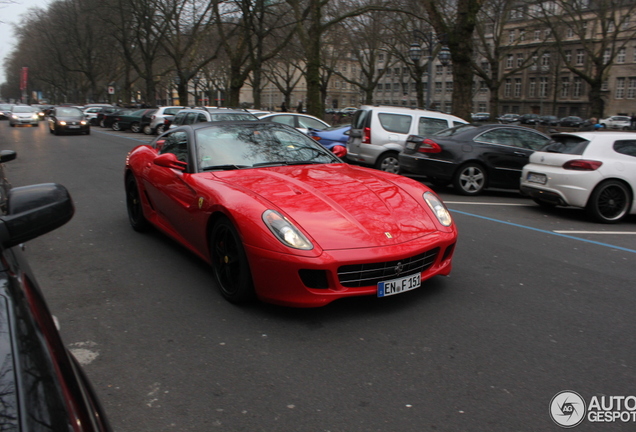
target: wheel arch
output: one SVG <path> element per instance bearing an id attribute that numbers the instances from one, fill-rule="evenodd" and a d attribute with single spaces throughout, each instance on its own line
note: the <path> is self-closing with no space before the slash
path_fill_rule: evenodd
<path id="1" fill-rule="evenodd" d="M 592 188 L 588 197 L 586 201 L 586 206 L 588 206 L 594 191 L 601 185 L 606 182 L 611 181 L 615 181 L 619 182 L 625 186 L 630 193 L 631 209 L 633 210 L 636 205 L 635 195 L 635 191 L 629 182 L 622 178 L 618 177 L 607 177 L 609 178 L 604 178 L 600 181 Z"/>

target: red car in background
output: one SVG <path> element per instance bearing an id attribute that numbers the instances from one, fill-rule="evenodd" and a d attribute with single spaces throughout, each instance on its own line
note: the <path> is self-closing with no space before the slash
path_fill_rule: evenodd
<path id="1" fill-rule="evenodd" d="M 383 297 L 415 289 L 432 276 L 449 274 L 457 236 L 456 227 L 444 204 L 429 188 L 414 180 L 380 171 L 346 164 L 311 138 L 291 127 L 271 122 L 241 121 L 194 124 L 172 129 L 157 138 L 152 144 L 138 146 L 128 154 L 125 169 L 126 201 L 130 223 L 137 232 L 154 226 L 180 243 L 211 265 L 221 294 L 231 302 L 243 302 L 256 297 L 267 302 L 296 307 L 321 306 L 343 297 L 369 295 Z"/>

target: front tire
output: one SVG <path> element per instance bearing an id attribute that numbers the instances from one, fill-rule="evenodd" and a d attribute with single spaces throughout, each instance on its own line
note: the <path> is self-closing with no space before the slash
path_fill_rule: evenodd
<path id="1" fill-rule="evenodd" d="M 255 295 L 250 269 L 242 242 L 236 229 L 228 219 L 222 217 L 213 227 L 210 238 L 211 259 L 216 281 L 221 293 L 225 299 L 233 303 L 242 303 L 253 299 Z"/>
<path id="2" fill-rule="evenodd" d="M 141 130 L 140 124 L 137 122 L 135 122 L 130 125 L 131 132 L 135 133 L 139 133 Z"/>
<path id="3" fill-rule="evenodd" d="M 117 121 L 113 123 L 111 127 L 113 131 L 120 131 L 121 129 L 121 125 Z"/>
<path id="4" fill-rule="evenodd" d="M 470 196 L 478 195 L 483 192 L 487 182 L 487 175 L 485 169 L 480 164 L 474 163 L 467 163 L 459 168 L 453 180 L 453 185 L 459 194 Z"/>
<path id="5" fill-rule="evenodd" d="M 400 170 L 399 167 L 398 154 L 394 152 L 387 152 L 380 156 L 376 163 L 376 168 L 383 171 L 395 174 L 399 174 Z"/>
<path id="6" fill-rule="evenodd" d="M 147 231 L 150 225 L 143 213 L 143 209 L 138 186 L 135 178 L 133 174 L 129 174 L 126 179 L 126 202 L 129 219 L 130 224 L 135 231 L 142 232 Z"/>
<path id="7" fill-rule="evenodd" d="M 618 222 L 625 217 L 628 213 L 632 203 L 632 197 L 631 192 L 625 184 L 616 180 L 608 180 L 599 184 L 594 190 L 590 196 L 586 208 L 587 213 L 597 222 L 610 224 Z"/>
<path id="8" fill-rule="evenodd" d="M 143 133 L 146 135 L 151 135 L 153 134 L 153 130 L 150 125 L 145 125 L 143 128 Z"/>
<path id="9" fill-rule="evenodd" d="M 156 130 L 156 134 L 159 135 L 160 135 L 165 132 L 165 125 L 163 124 L 161 124 L 157 126 Z"/>

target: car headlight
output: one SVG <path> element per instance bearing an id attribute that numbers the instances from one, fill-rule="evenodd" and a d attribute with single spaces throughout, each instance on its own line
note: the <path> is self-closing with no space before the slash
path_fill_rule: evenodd
<path id="1" fill-rule="evenodd" d="M 59 120 L 59 124 L 62 126 L 65 126 L 67 124 L 66 121 L 61 120 L 60 122 Z"/>
<path id="2" fill-rule="evenodd" d="M 36 113 L 32 115 L 32 119 L 39 119 L 39 115 Z"/>
<path id="3" fill-rule="evenodd" d="M 79 123 L 82 125 L 86 125 L 87 123 L 87 121 L 85 120 L 83 120 Z"/>
<path id="4" fill-rule="evenodd" d="M 13 119 L 18 119 L 18 116 L 14 114 L 11 116 Z"/>
<path id="5" fill-rule="evenodd" d="M 291 222 L 276 211 L 272 210 L 266 210 L 262 216 L 263 221 L 275 236 L 283 243 L 288 246 L 296 249 L 307 250 L 313 249 L 313 245 L 309 241 Z"/>
<path id="6" fill-rule="evenodd" d="M 452 218 L 449 212 L 443 203 L 436 195 L 431 192 L 425 192 L 423 196 L 424 199 L 435 215 L 440 223 L 445 226 L 449 226 L 453 223 Z"/>

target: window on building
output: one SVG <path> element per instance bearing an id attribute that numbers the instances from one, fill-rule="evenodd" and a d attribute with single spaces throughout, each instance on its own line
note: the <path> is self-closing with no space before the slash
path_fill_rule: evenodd
<path id="1" fill-rule="evenodd" d="M 611 54 L 611 50 L 610 48 L 606 48 L 604 51 L 603 56 L 603 64 L 609 64 L 610 62 Z"/>
<path id="2" fill-rule="evenodd" d="M 534 78 L 530 78 L 529 81 L 528 96 L 533 98 L 536 97 L 536 79 Z"/>
<path id="3" fill-rule="evenodd" d="M 525 59 L 524 58 L 524 54 L 522 53 L 520 53 L 516 55 L 516 64 L 517 68 L 521 68 L 523 65 Z"/>
<path id="4" fill-rule="evenodd" d="M 534 33 L 534 40 L 536 41 L 540 41 L 541 39 L 541 30 L 535 30 Z"/>
<path id="5" fill-rule="evenodd" d="M 519 41 L 523 42 L 524 41 L 526 40 L 526 33 L 525 29 L 519 29 Z"/>
<path id="6" fill-rule="evenodd" d="M 544 39 L 546 40 L 550 38 L 551 36 L 551 29 L 545 29 L 544 32 Z"/>
<path id="7" fill-rule="evenodd" d="M 628 81 L 628 84 L 626 96 L 627 99 L 635 99 L 636 97 L 636 77 L 630 77 Z"/>
<path id="8" fill-rule="evenodd" d="M 506 64 L 506 68 L 509 69 L 513 68 L 514 62 L 514 56 L 513 54 L 509 54 L 507 57 Z"/>
<path id="9" fill-rule="evenodd" d="M 446 81 L 445 86 L 446 94 L 452 94 L 453 90 L 453 81 Z"/>
<path id="10" fill-rule="evenodd" d="M 436 75 L 439 76 L 443 75 L 443 65 L 436 65 Z"/>
<path id="11" fill-rule="evenodd" d="M 616 60 L 617 63 L 625 63 L 626 59 L 626 49 L 627 48 L 623 47 L 618 50 Z"/>
<path id="12" fill-rule="evenodd" d="M 574 37 L 574 30 L 570 27 L 571 28 L 567 28 L 566 33 L 566 38 L 571 39 Z"/>
<path id="13" fill-rule="evenodd" d="M 580 77 L 574 77 L 573 82 L 573 87 L 572 96 L 575 98 L 580 98 L 582 94 L 583 90 L 583 85 L 582 81 Z"/>
<path id="14" fill-rule="evenodd" d="M 541 66 L 542 70 L 548 70 L 550 66 L 550 60 L 551 54 L 548 52 L 547 52 L 543 54 L 541 58 Z"/>
<path id="15" fill-rule="evenodd" d="M 615 98 L 618 99 L 623 99 L 625 96 L 625 90 L 626 78 L 624 77 L 617 77 L 616 79 L 616 83 Z"/>
<path id="16" fill-rule="evenodd" d="M 514 97 L 517 98 L 521 97 L 522 80 L 520 78 L 516 78 L 515 80 L 514 91 Z"/>
<path id="17" fill-rule="evenodd" d="M 583 49 L 577 49 L 576 54 L 576 65 L 584 65 L 585 61 L 585 53 Z"/>
<path id="18" fill-rule="evenodd" d="M 443 83 L 441 82 L 435 82 L 435 94 L 442 94 L 442 87 Z"/>
<path id="19" fill-rule="evenodd" d="M 383 62 L 384 60 L 384 55 L 385 54 L 381 53 L 379 54 L 378 55 L 378 62 Z"/>
<path id="20" fill-rule="evenodd" d="M 567 64 L 571 63 L 572 59 L 572 51 L 570 50 L 565 50 L 564 53 L 564 59 L 566 63 Z"/>
<path id="21" fill-rule="evenodd" d="M 561 80 L 561 92 L 560 94 L 562 98 L 568 98 L 570 93 L 570 81 L 569 77 L 562 77 Z"/>
<path id="22" fill-rule="evenodd" d="M 539 83 L 539 98 L 543 98 L 547 97 L 548 93 L 548 79 L 545 77 L 541 77 Z"/>
<path id="23" fill-rule="evenodd" d="M 601 90 L 604 91 L 608 91 L 609 89 L 609 82 L 608 80 L 604 80 L 601 85 Z"/>
<path id="24" fill-rule="evenodd" d="M 515 42 L 516 30 L 510 30 L 509 33 L 509 43 L 512 44 Z"/>
<path id="25" fill-rule="evenodd" d="M 505 97 L 509 98 L 511 95 L 511 85 L 512 87 L 511 79 L 507 79 L 505 80 L 504 89 L 504 97 Z"/>

